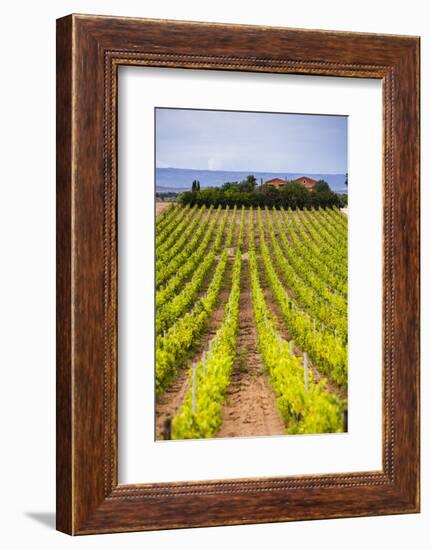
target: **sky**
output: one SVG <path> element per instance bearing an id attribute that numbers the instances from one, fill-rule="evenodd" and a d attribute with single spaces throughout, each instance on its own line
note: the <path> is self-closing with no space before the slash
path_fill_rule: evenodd
<path id="1" fill-rule="evenodd" d="M 281 172 L 338 174 L 347 172 L 347 116 L 308 115 L 230 111 L 221 111 L 156 108 L 156 167 L 161 168 L 181 168 L 209 170 Z"/>

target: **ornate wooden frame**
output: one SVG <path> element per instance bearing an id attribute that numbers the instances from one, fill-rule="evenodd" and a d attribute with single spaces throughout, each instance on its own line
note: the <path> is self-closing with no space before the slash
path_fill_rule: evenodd
<path id="1" fill-rule="evenodd" d="M 78 534 L 389 514 L 419 512 L 419 38 L 413 37 L 217 24 L 73 15 L 57 20 L 57 529 L 70 534 Z M 116 233 L 116 112 L 117 66 L 125 64 L 203 69 L 377 78 L 383 81 L 384 121 L 384 189 L 383 418 L 383 471 L 320 475 L 199 482 L 119 485 L 117 480 Z"/>

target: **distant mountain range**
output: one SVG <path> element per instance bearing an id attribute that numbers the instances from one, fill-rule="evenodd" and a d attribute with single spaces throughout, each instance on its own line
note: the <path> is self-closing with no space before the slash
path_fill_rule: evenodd
<path id="1" fill-rule="evenodd" d="M 218 187 L 227 182 L 241 181 L 249 175 L 254 175 L 260 185 L 261 180 L 265 181 L 276 177 L 290 180 L 298 178 L 302 176 L 309 176 L 316 180 L 323 179 L 328 183 L 332 191 L 339 193 L 348 193 L 345 183 L 345 174 L 323 174 L 301 173 L 277 172 L 234 171 L 203 170 L 172 168 L 156 168 L 156 192 L 179 192 L 190 190 L 193 180 L 199 180 L 201 188 L 210 187 Z"/>

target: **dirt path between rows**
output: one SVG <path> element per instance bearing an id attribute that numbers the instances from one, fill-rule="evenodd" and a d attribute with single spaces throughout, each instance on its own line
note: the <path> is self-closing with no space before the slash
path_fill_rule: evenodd
<path id="1" fill-rule="evenodd" d="M 285 434 L 285 427 L 276 406 L 275 395 L 269 383 L 258 349 L 256 325 L 255 326 L 250 287 L 250 278 L 248 256 L 245 252 L 243 259 L 239 313 L 239 328 L 237 342 L 237 352 L 230 384 L 222 414 L 222 422 L 216 437 L 238 437 L 280 435 Z M 244 251 L 248 245 L 248 212 L 246 212 L 245 242 Z"/>

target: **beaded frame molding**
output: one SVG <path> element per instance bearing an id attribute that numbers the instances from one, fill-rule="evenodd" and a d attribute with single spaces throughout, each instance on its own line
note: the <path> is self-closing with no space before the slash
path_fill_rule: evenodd
<path id="1" fill-rule="evenodd" d="M 71 15 L 57 20 L 57 529 L 69 534 L 80 534 L 406 513 L 419 512 L 419 38 L 414 37 L 221 24 L 77 15 Z M 382 79 L 383 89 L 383 233 L 383 410 L 382 471 L 196 482 L 126 485 L 118 483 L 117 392 L 117 72 L 119 65 L 204 69 Z"/>

